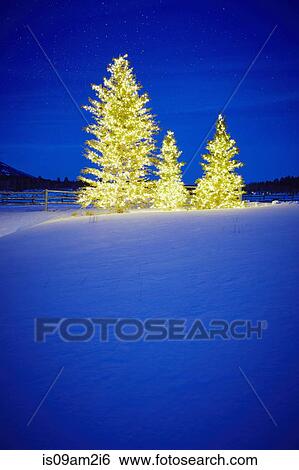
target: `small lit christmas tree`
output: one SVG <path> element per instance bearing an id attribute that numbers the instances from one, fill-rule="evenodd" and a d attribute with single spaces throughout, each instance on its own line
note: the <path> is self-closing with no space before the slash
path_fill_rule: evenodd
<path id="1" fill-rule="evenodd" d="M 121 212 L 143 203 L 148 196 L 147 186 L 145 182 L 148 172 L 154 161 L 153 154 L 155 146 L 154 134 L 159 130 L 150 111 L 146 106 L 149 100 L 147 93 L 139 94 L 141 87 L 137 82 L 126 55 L 115 58 L 107 70 L 111 73 L 110 78 L 104 78 L 104 85 L 91 85 L 96 94 L 96 99 L 90 99 L 90 105 L 84 108 L 92 113 L 95 122 L 87 126 L 86 131 L 95 137 L 87 141 L 85 156 L 98 167 L 86 168 L 81 172 L 92 177 L 81 176 L 80 179 L 88 185 L 79 192 L 79 201 L 84 208 L 90 205 L 114 211 Z"/>
<path id="2" fill-rule="evenodd" d="M 204 174 L 202 178 L 197 181 L 197 185 L 192 200 L 193 206 L 198 209 L 230 208 L 243 206 L 242 198 L 244 183 L 242 177 L 235 172 L 236 169 L 244 165 L 233 157 L 238 154 L 240 150 L 235 146 L 236 142 L 231 138 L 226 129 L 226 124 L 222 115 L 219 115 L 216 124 L 216 132 L 213 140 L 208 142 L 207 147 L 208 153 L 201 157 L 208 163 L 202 163 Z"/>
<path id="3" fill-rule="evenodd" d="M 171 210 L 181 208 L 186 204 L 187 196 L 187 191 L 182 181 L 181 168 L 184 164 L 177 161 L 182 152 L 178 150 L 173 132 L 169 130 L 163 140 L 160 158 L 156 164 L 157 168 L 156 174 L 159 176 L 159 180 L 156 181 L 153 198 L 153 206 L 160 209 Z"/>

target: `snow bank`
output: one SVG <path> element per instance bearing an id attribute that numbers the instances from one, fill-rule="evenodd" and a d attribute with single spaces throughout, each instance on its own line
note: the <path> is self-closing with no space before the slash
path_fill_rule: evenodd
<path id="1" fill-rule="evenodd" d="M 32 206 L 33 207 L 25 206 L 20 207 L 16 206 L 0 206 L 0 237 L 35 226 L 45 221 L 53 219 L 70 217 L 75 210 L 74 208 L 51 210 L 47 212 L 40 207 Z"/>
<path id="2" fill-rule="evenodd" d="M 299 411 L 298 407 L 299 247 L 299 205 L 278 205 L 241 209 L 166 213 L 142 212 L 117 215 L 74 217 L 68 212 L 51 214 L 1 210 L 1 217 L 10 235 L 0 239 L 1 299 L 1 321 L 0 338 L 3 361 L 0 392 L 0 410 L 3 422 L 0 439 L 4 448 L 54 448 L 218 449 L 296 448 L 298 441 Z M 64 343 L 54 334 L 44 344 L 34 342 L 34 318 L 40 317 L 171 318 L 201 319 L 205 324 L 213 319 L 236 319 L 265 320 L 269 326 L 262 339 L 198 341 L 130 342 L 93 340 L 87 343 Z M 27 429 L 26 424 L 63 365 L 63 372 Z M 240 366 L 279 425 L 274 425 L 240 371 Z"/>

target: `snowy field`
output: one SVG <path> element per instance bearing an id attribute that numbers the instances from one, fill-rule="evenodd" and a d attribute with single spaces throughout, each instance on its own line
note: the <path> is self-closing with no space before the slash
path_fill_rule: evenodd
<path id="1" fill-rule="evenodd" d="M 46 212 L 42 206 L 0 206 L 0 237 L 13 233 L 17 231 L 27 229 L 49 220 L 53 219 L 54 220 L 61 218 L 68 218 L 75 212 L 77 208 L 73 207 L 57 209 Z"/>
<path id="2" fill-rule="evenodd" d="M 299 375 L 298 359 L 299 293 L 299 204 L 283 204 L 271 206 L 232 210 L 164 213 L 160 212 L 139 212 L 120 215 L 73 216 L 74 209 L 48 213 L 30 209 L 0 208 L 1 320 L 1 444 L 2 448 L 134 448 L 181 449 L 218 448 L 251 449 L 266 448 L 289 449 L 298 447 L 299 404 L 298 397 Z M 200 319 L 206 324 L 212 319 L 236 319 L 265 320 L 268 325 L 262 339 L 205 341 L 121 342 L 114 339 L 103 344 L 95 338 L 85 343 L 65 343 L 54 334 L 44 343 L 34 343 L 34 321 L 35 317 L 111 317 Z"/>

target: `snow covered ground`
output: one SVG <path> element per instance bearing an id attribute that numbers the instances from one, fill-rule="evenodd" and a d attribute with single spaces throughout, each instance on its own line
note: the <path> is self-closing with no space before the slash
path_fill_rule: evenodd
<path id="1" fill-rule="evenodd" d="M 61 208 L 48 211 L 49 212 L 44 211 L 42 206 L 0 206 L 0 237 L 13 233 L 19 230 L 27 229 L 48 220 L 69 217 L 76 211 L 76 208 Z"/>
<path id="2" fill-rule="evenodd" d="M 74 209 L 50 213 L 0 208 L 1 239 L 0 244 L 1 281 L 1 342 L 2 368 L 0 388 L 0 405 L 2 418 L 1 445 L 5 448 L 234 448 L 295 448 L 298 444 L 299 409 L 298 404 L 298 351 L 299 206 L 294 203 L 234 210 L 163 213 L 159 212 L 138 212 L 120 215 L 73 216 Z M 117 318 L 126 316 L 136 318 L 185 318 L 189 321 L 199 318 L 206 324 L 213 318 L 231 320 L 235 319 L 266 320 L 268 327 L 262 339 L 201 341 L 125 342 L 113 340 L 103 343 L 95 339 L 86 343 L 65 343 L 54 334 L 44 343 L 34 343 L 34 317 L 106 317 Z M 59 377 L 28 426 L 28 422 L 61 370 Z M 273 419 L 267 413 L 257 395 L 267 408 Z M 241 369 L 254 388 L 254 393 Z"/>

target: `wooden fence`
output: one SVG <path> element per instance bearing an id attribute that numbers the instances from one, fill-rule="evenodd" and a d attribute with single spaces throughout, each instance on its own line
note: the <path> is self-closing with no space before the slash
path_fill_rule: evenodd
<path id="1" fill-rule="evenodd" d="M 250 193 L 243 195 L 243 200 L 251 202 L 259 202 L 272 203 L 273 201 L 286 202 L 299 202 L 299 193 L 269 193 L 263 192 L 265 193 Z"/>
<path id="2" fill-rule="evenodd" d="M 49 190 L 28 191 L 12 192 L 14 191 L 0 191 L 0 205 L 13 205 L 44 206 L 44 210 L 48 210 L 49 206 L 64 205 L 73 205 L 78 204 L 77 199 L 77 192 L 70 190 Z M 263 202 L 270 203 L 274 201 L 287 202 L 295 201 L 299 202 L 299 193 L 294 193 L 290 194 L 284 193 L 251 193 L 243 195 L 243 200 L 253 202 Z M 190 186 L 187 188 L 191 194 L 195 187 L 190 185 Z"/>
<path id="3" fill-rule="evenodd" d="M 0 205 L 34 205 L 43 206 L 46 211 L 48 210 L 50 205 L 70 205 L 77 204 L 77 191 L 46 190 L 28 191 L 15 192 L 9 191 L 0 191 Z"/>

